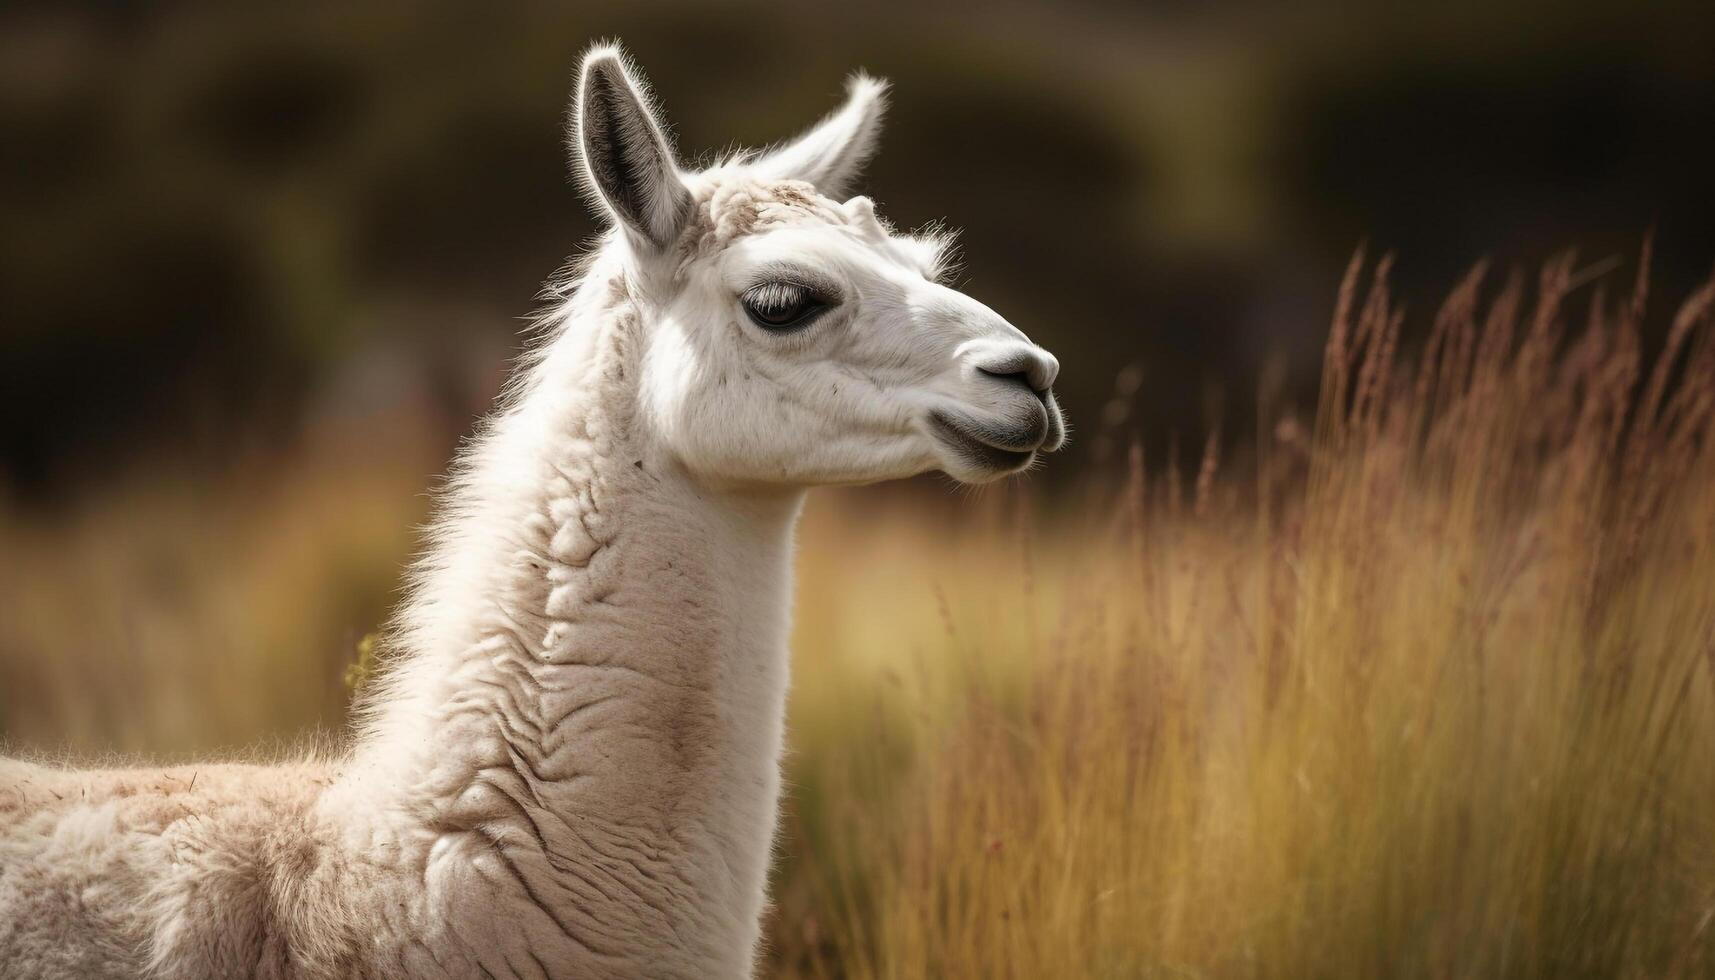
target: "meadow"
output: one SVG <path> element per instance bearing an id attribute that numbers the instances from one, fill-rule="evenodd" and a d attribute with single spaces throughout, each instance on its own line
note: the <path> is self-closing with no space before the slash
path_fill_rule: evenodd
<path id="1" fill-rule="evenodd" d="M 1715 282 L 1689 297 L 1649 297 L 1646 277 L 1596 276 L 1568 255 L 1528 281 L 1477 268 L 1416 331 L 1388 295 L 1388 261 L 1352 263 L 1328 338 L 1319 406 L 1291 406 L 1264 377 L 1257 418 L 1235 453 L 1212 435 L 1196 453 L 1133 444 L 1119 467 L 1052 488 L 1033 478 L 971 494 L 857 490 L 813 494 L 802 537 L 788 775 L 766 968 L 786 977 L 1683 977 L 1715 975 L 1715 309 Z M 0 504 L 0 731 L 11 748 L 64 754 L 269 752 L 338 739 L 362 637 L 385 621 L 441 449 L 430 425 L 405 412 L 379 441 L 361 431 L 308 432 L 286 456 L 263 454 L 212 477 L 106 473 L 50 516 Z M 1644 342 L 1648 315 L 1672 319 L 1662 343 Z"/>

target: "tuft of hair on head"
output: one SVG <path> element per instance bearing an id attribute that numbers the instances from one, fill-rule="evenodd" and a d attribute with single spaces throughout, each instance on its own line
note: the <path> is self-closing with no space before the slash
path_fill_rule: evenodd
<path id="1" fill-rule="evenodd" d="M 911 231 L 908 239 L 927 256 L 924 262 L 927 277 L 937 282 L 950 285 L 964 267 L 959 244 L 959 230 L 946 225 L 944 221 L 937 219 Z"/>
<path id="2" fill-rule="evenodd" d="M 675 151 L 649 95 L 648 85 L 617 43 L 602 42 L 592 46 L 583 57 L 569 122 L 568 137 L 573 157 L 573 171 L 591 203 L 641 247 L 660 250 L 675 241 L 690 212 L 690 194 L 680 174 Z"/>

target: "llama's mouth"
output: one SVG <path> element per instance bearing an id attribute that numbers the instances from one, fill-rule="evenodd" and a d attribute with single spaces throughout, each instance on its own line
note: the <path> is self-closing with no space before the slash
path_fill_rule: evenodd
<path id="1" fill-rule="evenodd" d="M 929 414 L 930 428 L 937 439 L 965 469 L 978 471 L 983 479 L 991 479 L 1021 471 L 1028 467 L 1058 428 L 1052 413 L 1045 411 L 1037 413 L 1029 419 L 1013 420 L 1000 424 L 936 409 Z"/>

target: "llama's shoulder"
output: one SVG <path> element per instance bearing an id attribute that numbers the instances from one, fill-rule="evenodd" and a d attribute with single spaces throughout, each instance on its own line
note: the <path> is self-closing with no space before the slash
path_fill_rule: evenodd
<path id="1" fill-rule="evenodd" d="M 136 975 L 145 969 L 144 956 L 172 960 L 175 948 L 195 947 L 197 962 L 174 962 L 173 976 L 219 976 L 222 969 L 257 962 L 280 866 L 316 848 L 311 810 L 329 776 L 322 765 L 197 765 L 151 769 L 75 770 L 0 760 L 0 961 L 32 964 L 34 976 Z M 101 942 L 71 950 L 54 938 L 72 933 L 101 938 Z M 232 930 L 220 937 L 192 937 L 209 922 L 225 922 Z"/>

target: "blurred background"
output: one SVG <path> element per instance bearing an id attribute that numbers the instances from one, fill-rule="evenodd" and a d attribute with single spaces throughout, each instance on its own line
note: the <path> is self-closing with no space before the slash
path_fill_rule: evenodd
<path id="1" fill-rule="evenodd" d="M 596 229 L 566 174 L 562 118 L 578 53 L 595 38 L 621 37 L 651 76 L 687 158 L 788 137 L 837 105 L 845 74 L 860 66 L 894 80 L 897 96 L 865 189 L 904 228 L 939 220 L 962 229 L 966 287 L 1055 351 L 1065 366 L 1059 388 L 1079 436 L 1031 487 L 1062 495 L 1077 474 L 1113 467 L 1129 438 L 1195 455 L 1209 429 L 1240 445 L 1255 433 L 1254 392 L 1269 364 L 1290 398 L 1309 399 L 1339 272 L 1359 242 L 1399 253 L 1396 292 L 1421 321 L 1464 267 L 1486 255 L 1523 270 L 1572 245 L 1592 267 L 1627 269 L 1653 227 L 1657 293 L 1678 302 L 1715 254 L 1715 6 L 1598 4 L 1364 5 L 1026 3 L 705 4 L 701 3 L 380 4 L 10 3 L 0 13 L 0 620 L 0 736 L 27 746 L 186 752 L 341 724 L 348 694 L 341 677 L 359 640 L 384 621 L 431 484 L 503 380 L 537 289 Z M 899 492 L 943 506 L 946 484 L 931 480 Z"/>
<path id="2" fill-rule="evenodd" d="M 1039 474 L 971 496 L 938 480 L 813 495 L 803 535 L 788 783 L 769 972 L 810 976 L 953 975 L 894 966 L 946 954 L 945 909 L 999 903 L 960 921 L 1020 977 L 1145 962 L 1183 976 L 1389 975 L 1420 945 L 1423 976 L 1488 975 L 1546 976 L 1695 975 L 1715 960 L 1702 911 L 1715 902 L 1706 735 L 1624 735 L 1538 702 L 1556 673 L 1601 639 L 1629 664 L 1672 663 L 1709 610 L 1708 565 L 1673 564 L 1715 524 L 1670 506 L 1645 609 L 1606 632 L 1587 627 L 1590 602 L 1513 596 L 1519 615 L 1465 623 L 1520 580 L 1531 527 L 1566 529 L 1565 581 L 1594 581 L 1579 562 L 1618 553 L 1604 512 L 1504 501 L 1489 527 L 1453 528 L 1441 510 L 1358 523 L 1350 538 L 1387 554 L 1336 583 L 1389 582 L 1383 590 L 1305 586 L 1326 632 L 1304 631 L 1268 597 L 1319 564 L 1340 572 L 1368 547 L 1304 536 L 1242 489 L 1259 429 L 1300 454 L 1314 393 L 1340 273 L 1357 247 L 1398 254 L 1392 280 L 1410 354 L 1451 285 L 1485 255 L 1495 259 L 1483 302 L 1563 249 L 1578 249 L 1576 321 L 1597 289 L 1623 296 L 1654 233 L 1648 349 L 1715 258 L 1715 3 L 1512 3 L 734 2 L 54 4 L 15 0 L 0 7 L 0 751 L 46 755 L 263 753 L 338 734 L 446 463 L 504 380 L 538 289 L 597 230 L 566 173 L 563 117 L 578 55 L 594 39 L 620 37 L 651 77 L 686 159 L 790 137 L 839 103 L 844 75 L 860 66 L 896 84 L 882 147 L 863 187 L 897 225 L 962 228 L 965 287 L 1057 354 L 1074 441 Z M 1387 740 L 1422 730 L 1318 697 L 1262 718 L 1255 740 L 1236 739 L 1198 699 L 1276 683 L 1256 644 L 1293 636 L 1290 661 L 1406 664 L 1382 693 L 1452 692 L 1441 747 Z M 1683 821 L 1606 773 L 1643 773 L 1627 746 L 1688 747 L 1662 778 Z M 1418 677 L 1490 642 L 1495 712 L 1453 671 Z M 1158 500 L 1124 478 L 1134 439 L 1169 489 Z M 1572 847 L 1556 815 L 1595 813 L 1587 848 Z M 1150 757 L 1148 793 L 1103 769 Z M 1195 504 L 1182 509 L 1174 470 L 1196 476 Z M 1641 809 L 1590 806 L 1610 786 Z M 1002 766 L 1026 742 L 1049 762 Z M 1541 775 L 1589 759 L 1588 778 Z"/>
<path id="3" fill-rule="evenodd" d="M 1198 441 L 1206 425 L 1249 431 L 1248 401 L 1263 363 L 1279 358 L 1295 392 L 1309 389 L 1338 273 L 1359 242 L 1399 253 L 1398 288 L 1409 306 L 1427 313 L 1459 271 L 1485 255 L 1526 268 L 1573 244 L 1591 261 L 1633 254 L 1647 229 L 1657 229 L 1658 284 L 1678 297 L 1715 254 L 1715 8 L 1706 3 L 1413 4 L 969 3 L 597 3 L 6 4 L 0 21 L 0 492 L 19 506 L 51 508 L 136 466 L 183 471 L 289 447 L 319 427 L 353 427 L 382 442 L 404 415 L 447 450 L 494 393 L 538 286 L 594 229 L 565 171 L 562 119 L 576 56 L 593 38 L 622 37 L 653 79 L 687 158 L 785 138 L 837 105 L 844 74 L 860 65 L 897 83 L 885 140 L 865 187 L 901 227 L 941 220 L 962 229 L 968 288 L 1062 356 L 1064 401 L 1084 434 L 1048 480 L 1111 450 L 1108 427 Z M 1117 371 L 1136 393 L 1110 407 Z"/>

